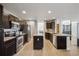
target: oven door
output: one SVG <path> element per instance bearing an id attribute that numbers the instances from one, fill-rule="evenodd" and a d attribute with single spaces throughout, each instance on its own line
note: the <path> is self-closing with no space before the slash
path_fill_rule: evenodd
<path id="1" fill-rule="evenodd" d="M 17 42 L 16 42 L 17 44 L 16 49 L 17 47 L 17 52 L 23 47 L 23 43 L 24 39 L 23 36 L 21 36 L 17 38 Z"/>

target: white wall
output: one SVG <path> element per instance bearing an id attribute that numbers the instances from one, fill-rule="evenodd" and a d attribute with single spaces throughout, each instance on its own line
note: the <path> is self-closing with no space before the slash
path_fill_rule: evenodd
<path id="1" fill-rule="evenodd" d="M 71 25 L 72 33 L 71 31 L 72 36 L 71 34 L 72 37 L 72 40 L 71 41 L 72 45 L 77 45 L 77 22 L 75 21 L 71 23 L 72 27 Z"/>

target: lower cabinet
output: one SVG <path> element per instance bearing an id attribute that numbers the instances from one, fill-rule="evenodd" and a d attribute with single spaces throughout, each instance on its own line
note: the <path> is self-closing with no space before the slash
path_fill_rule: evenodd
<path id="1" fill-rule="evenodd" d="M 33 48 L 36 49 L 42 49 L 43 47 L 43 36 L 34 36 L 33 39 Z"/>
<path id="2" fill-rule="evenodd" d="M 58 36 L 56 37 L 57 45 L 57 49 L 66 49 L 67 45 L 66 47 L 67 43 L 66 40 L 67 42 L 67 37 L 65 36 Z"/>
<path id="3" fill-rule="evenodd" d="M 24 37 L 24 45 L 27 41 L 28 43 L 28 34 L 25 34 Z"/>
<path id="4" fill-rule="evenodd" d="M 5 50 L 5 56 L 11 56 L 15 54 L 16 52 L 16 46 L 15 39 L 12 39 L 6 42 L 5 43 L 5 48 L 4 46 Z"/>
<path id="5" fill-rule="evenodd" d="M 45 33 L 45 37 L 48 41 L 49 37 L 49 35 L 48 37 L 49 33 Z"/>
<path id="6" fill-rule="evenodd" d="M 50 33 L 45 33 L 45 38 L 51 42 L 52 44 L 53 42 L 53 35 Z"/>
<path id="7" fill-rule="evenodd" d="M 79 39 L 77 39 L 77 46 L 79 46 Z"/>

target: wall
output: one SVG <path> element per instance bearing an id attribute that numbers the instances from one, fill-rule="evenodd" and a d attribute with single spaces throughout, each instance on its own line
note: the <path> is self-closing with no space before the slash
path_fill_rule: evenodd
<path id="1" fill-rule="evenodd" d="M 71 25 L 72 33 L 71 31 L 72 40 L 71 41 L 72 45 L 77 45 L 77 22 L 75 21 L 71 23 L 72 27 Z"/>

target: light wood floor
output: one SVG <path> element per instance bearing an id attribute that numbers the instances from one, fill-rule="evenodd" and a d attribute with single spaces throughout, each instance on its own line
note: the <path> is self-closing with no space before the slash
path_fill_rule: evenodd
<path id="1" fill-rule="evenodd" d="M 45 40 L 44 41 L 44 48 L 41 50 L 33 50 L 33 41 L 31 41 L 25 44 L 23 48 L 15 55 L 18 56 L 79 56 L 79 48 L 75 46 L 71 46 L 71 49 L 69 50 L 65 50 L 57 49 L 49 42 L 51 41 Z"/>

